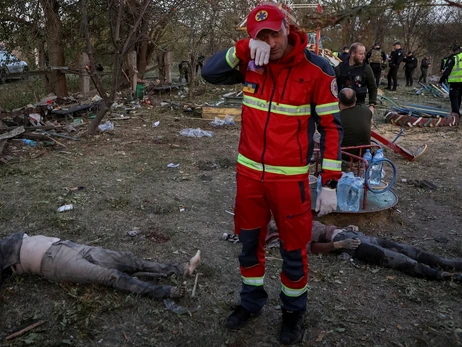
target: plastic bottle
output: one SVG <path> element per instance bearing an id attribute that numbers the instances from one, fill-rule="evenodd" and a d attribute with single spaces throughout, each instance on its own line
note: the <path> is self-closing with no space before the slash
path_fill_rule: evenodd
<path id="1" fill-rule="evenodd" d="M 370 184 L 375 185 L 379 185 L 381 184 L 382 174 L 382 166 L 383 166 L 382 162 L 378 163 L 377 162 L 385 157 L 384 156 L 382 149 L 378 149 L 373 157 L 372 162 L 372 167 L 370 173 L 370 181 L 369 179 Z"/>
<path id="2" fill-rule="evenodd" d="M 349 191 L 347 195 L 346 204 L 346 211 L 354 212 L 358 212 L 360 208 L 360 204 L 362 196 L 363 196 L 364 188 L 363 186 L 364 182 L 360 177 L 355 177 L 350 187 Z"/>
<path id="3" fill-rule="evenodd" d="M 34 147 L 37 146 L 37 142 L 29 139 L 20 139 L 20 141 L 27 145 Z"/>
<path id="4" fill-rule="evenodd" d="M 364 165 L 363 170 L 363 172 L 361 176 L 363 178 L 365 177 L 365 173 L 367 169 L 371 164 L 372 160 L 372 155 L 370 151 L 370 149 L 366 149 L 366 151 L 363 156 L 363 159 L 367 161 L 368 165 L 369 166 Z"/>
<path id="5" fill-rule="evenodd" d="M 342 173 L 342 176 L 338 182 L 337 189 L 337 202 L 338 208 L 342 211 L 348 211 L 348 201 L 347 203 L 349 193 L 355 179 L 354 175 L 351 171 L 347 173 Z"/>

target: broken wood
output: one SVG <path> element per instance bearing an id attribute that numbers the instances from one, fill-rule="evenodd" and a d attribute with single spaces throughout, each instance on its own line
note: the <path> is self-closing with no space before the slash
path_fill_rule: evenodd
<path id="1" fill-rule="evenodd" d="M 7 342 L 15 338 L 23 335 L 29 331 L 36 328 L 37 327 L 42 325 L 47 321 L 39 321 L 21 330 L 10 335 L 5 338 Z"/>
<path id="2" fill-rule="evenodd" d="M 38 126 L 30 127 L 18 126 L 16 127 L 12 127 L 0 128 L 0 132 L 8 131 L 12 131 L 16 129 L 24 129 L 25 131 L 44 130 L 50 130 L 58 128 L 55 126 Z M 3 136 L 5 135 L 0 135 L 0 140 Z"/>
<path id="3" fill-rule="evenodd" d="M 25 130 L 23 126 L 21 126 L 16 128 L 15 128 L 8 132 L 4 133 L 0 135 L 0 140 L 12 138 L 17 136 L 25 132 Z M 2 130 L 4 130 L 3 128 Z"/>
<path id="4" fill-rule="evenodd" d="M 224 119 L 226 115 L 229 115 L 234 117 L 234 121 L 236 122 L 240 122 L 241 120 L 241 114 L 242 112 L 241 107 L 225 107 L 207 106 L 203 106 L 202 109 L 202 118 L 208 120 L 214 120 L 216 116 L 217 117 L 221 119 Z"/>
<path id="5" fill-rule="evenodd" d="M 194 284 L 192 292 L 191 297 L 194 297 L 196 292 L 198 281 L 199 273 L 196 273 L 195 281 Z"/>

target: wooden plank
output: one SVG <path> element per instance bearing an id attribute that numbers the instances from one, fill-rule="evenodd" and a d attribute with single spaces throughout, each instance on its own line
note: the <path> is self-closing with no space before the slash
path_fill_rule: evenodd
<path id="1" fill-rule="evenodd" d="M 25 130 L 23 126 L 22 126 L 15 128 L 8 132 L 4 133 L 0 135 L 0 140 L 11 138 L 15 137 L 25 132 Z"/>
<path id="2" fill-rule="evenodd" d="M 219 119 L 224 119 L 226 115 L 230 115 L 234 117 L 234 121 L 236 122 L 240 122 L 241 120 L 241 107 L 221 107 L 209 106 L 206 106 L 202 107 L 202 118 L 205 119 L 210 120 L 214 120 L 216 116 L 217 117 L 221 118 Z"/>

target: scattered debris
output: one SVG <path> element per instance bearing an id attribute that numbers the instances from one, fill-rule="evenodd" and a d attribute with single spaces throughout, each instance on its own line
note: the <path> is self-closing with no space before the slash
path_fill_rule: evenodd
<path id="1" fill-rule="evenodd" d="M 193 129 L 195 128 L 187 128 L 180 131 L 180 135 L 188 137 L 198 138 L 203 137 L 213 137 L 214 135 L 214 133 L 210 131 L 203 130 L 199 128 Z"/>
<path id="2" fill-rule="evenodd" d="M 58 208 L 57 212 L 63 212 L 73 210 L 73 204 L 66 204 L 68 205 L 64 205 Z"/>
<path id="3" fill-rule="evenodd" d="M 153 127 L 158 127 L 160 125 L 160 121 L 157 121 L 153 123 Z"/>
<path id="4" fill-rule="evenodd" d="M 215 117 L 214 121 L 213 121 L 210 123 L 211 125 L 216 127 L 226 125 L 234 125 L 234 117 L 233 117 L 230 115 L 226 115 L 224 119 L 223 120 L 218 117 Z"/>
<path id="5" fill-rule="evenodd" d="M 109 131 L 114 130 L 114 124 L 112 122 L 108 121 L 107 121 L 104 123 L 99 125 L 98 128 L 99 130 L 104 132 L 105 131 Z"/>
<path id="6" fill-rule="evenodd" d="M 1 134 L 0 135 L 0 140 L 12 138 L 17 136 L 25 132 L 25 130 L 24 126 L 20 126 L 16 128 L 15 128 L 8 132 Z"/>
<path id="7" fill-rule="evenodd" d="M 460 121 L 459 115 L 455 113 L 451 113 L 451 111 L 439 108 L 414 104 L 406 104 L 403 106 L 395 105 L 390 111 L 385 114 L 385 121 L 401 127 L 433 127 L 454 126 L 458 126 Z"/>
<path id="8" fill-rule="evenodd" d="M 36 147 L 37 146 L 37 142 L 29 139 L 22 138 L 18 140 L 21 141 L 23 143 L 32 147 Z"/>
<path id="9" fill-rule="evenodd" d="M 433 190 L 437 189 L 437 186 L 431 182 L 427 180 L 409 180 L 407 183 L 415 186 L 421 188 L 425 188 Z"/>
<path id="10" fill-rule="evenodd" d="M 167 309 L 179 315 L 186 314 L 191 314 L 198 311 L 200 309 L 200 305 L 194 308 L 188 308 L 177 305 L 175 302 L 170 299 L 164 299 L 164 303 Z"/>
<path id="11" fill-rule="evenodd" d="M 176 168 L 180 166 L 179 162 L 178 164 L 170 163 L 166 166 L 169 168 Z"/>
<path id="12" fill-rule="evenodd" d="M 194 284 L 191 296 L 191 298 L 195 297 L 196 290 L 197 288 L 199 273 L 196 273 L 195 281 Z"/>
<path id="13" fill-rule="evenodd" d="M 32 330 L 46 323 L 45 321 L 39 321 L 25 328 L 6 337 L 5 340 L 8 341 L 15 339 L 15 338 L 23 335 L 31 330 Z"/>
<path id="14" fill-rule="evenodd" d="M 133 230 L 127 232 L 127 235 L 131 237 L 133 237 L 137 236 L 140 232 L 139 228 L 135 227 L 134 226 Z"/>

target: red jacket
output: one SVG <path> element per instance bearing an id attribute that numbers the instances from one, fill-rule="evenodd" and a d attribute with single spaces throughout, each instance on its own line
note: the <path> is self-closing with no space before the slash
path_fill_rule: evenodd
<path id="1" fill-rule="evenodd" d="M 340 146 L 343 134 L 338 113 L 337 90 L 334 71 L 325 59 L 315 55 L 306 49 L 307 35 L 292 27 L 288 40 L 294 47 L 291 53 L 276 62 L 271 61 L 263 67 L 255 67 L 250 58 L 249 39 L 237 41 L 236 46 L 210 57 L 202 71 L 202 76 L 211 83 L 222 84 L 244 83 L 244 97 L 242 109 L 242 124 L 237 169 L 238 173 L 261 181 L 298 181 L 306 179 L 314 146 L 312 139 L 316 126 L 321 135 L 322 176 L 324 184 L 329 179 L 339 179 L 341 175 Z"/>

